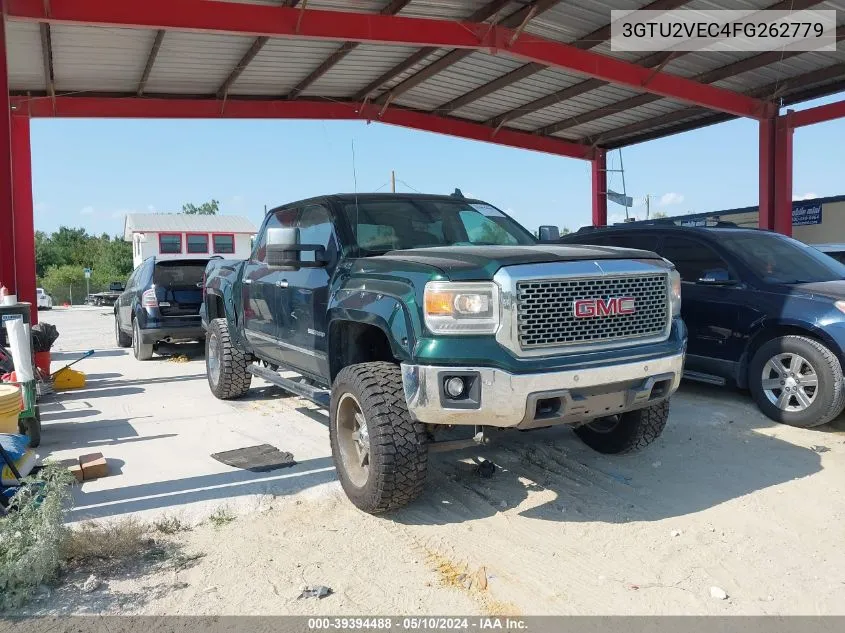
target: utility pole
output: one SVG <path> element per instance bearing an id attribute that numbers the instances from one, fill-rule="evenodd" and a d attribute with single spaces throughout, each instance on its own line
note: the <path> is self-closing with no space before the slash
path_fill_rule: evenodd
<path id="1" fill-rule="evenodd" d="M 396 188 L 395 171 L 391 169 L 391 189 L 392 193 L 396 193 Z"/>
<path id="2" fill-rule="evenodd" d="M 648 220 L 650 216 L 650 194 L 646 194 L 645 200 L 646 204 L 646 220 Z"/>
<path id="3" fill-rule="evenodd" d="M 623 196 L 627 197 L 627 192 L 626 188 L 625 179 L 624 167 L 622 157 L 622 151 L 620 147 L 619 152 L 620 168 L 622 180 L 623 192 Z M 626 203 L 625 210 L 626 221 L 630 220 L 629 219 L 629 208 Z"/>

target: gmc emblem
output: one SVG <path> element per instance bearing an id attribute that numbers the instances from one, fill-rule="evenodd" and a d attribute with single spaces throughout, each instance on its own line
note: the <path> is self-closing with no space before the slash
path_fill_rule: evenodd
<path id="1" fill-rule="evenodd" d="M 579 318 L 602 317 L 614 315 L 624 315 L 636 313 L 635 304 L 635 298 L 629 297 L 614 297 L 606 299 L 583 299 L 574 301 L 574 317 Z"/>

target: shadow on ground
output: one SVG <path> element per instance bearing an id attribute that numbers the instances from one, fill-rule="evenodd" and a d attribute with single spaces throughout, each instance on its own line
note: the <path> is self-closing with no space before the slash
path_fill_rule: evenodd
<path id="1" fill-rule="evenodd" d="M 745 395 L 697 386 L 683 391 L 673 399 L 670 420 L 661 438 L 647 449 L 628 455 L 600 455 L 587 447 L 567 428 L 554 428 L 525 433 L 503 432 L 493 446 L 431 456 L 429 464 L 429 483 L 420 501 L 391 515 L 392 519 L 405 524 L 450 524 L 489 516 L 521 505 L 520 516 L 532 519 L 559 522 L 607 522 L 654 521 L 695 513 L 763 489 L 817 473 L 821 468 L 820 456 L 811 449 L 775 437 L 781 429 L 814 437 L 812 432 L 782 427 L 761 415 Z M 482 477 L 476 464 L 466 458 L 481 456 L 497 464 L 496 474 L 489 478 Z"/>

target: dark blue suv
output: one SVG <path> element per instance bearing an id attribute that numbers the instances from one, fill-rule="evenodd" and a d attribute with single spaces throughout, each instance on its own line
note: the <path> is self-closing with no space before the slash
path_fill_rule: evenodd
<path id="1" fill-rule="evenodd" d="M 164 344 L 184 343 L 204 340 L 205 332 L 202 326 L 199 313 L 202 302 L 202 290 L 205 268 L 210 258 L 178 258 L 160 259 L 151 256 L 138 266 L 128 280 L 125 291 L 116 300 L 114 308 L 116 344 L 121 347 L 132 347 L 134 356 L 139 360 L 149 360 L 157 346 Z"/>
<path id="2" fill-rule="evenodd" d="M 823 424 L 837 417 L 845 407 L 842 370 L 845 363 L 845 266 L 812 247 L 782 235 L 761 230 L 730 227 L 682 227 L 667 223 L 646 223 L 582 230 L 562 238 L 561 242 L 628 247 L 653 251 L 675 264 L 682 278 L 682 316 L 690 332 L 684 377 L 716 384 L 731 383 L 750 390 L 761 411 L 776 421 L 804 428 Z"/>

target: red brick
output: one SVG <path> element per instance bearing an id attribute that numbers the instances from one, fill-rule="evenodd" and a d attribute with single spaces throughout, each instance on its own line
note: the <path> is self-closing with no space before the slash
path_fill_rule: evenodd
<path id="1" fill-rule="evenodd" d="M 98 478 L 108 476 L 109 472 L 108 465 L 105 459 L 101 453 L 95 453 L 80 456 L 79 460 L 84 480 L 87 481 Z"/>

